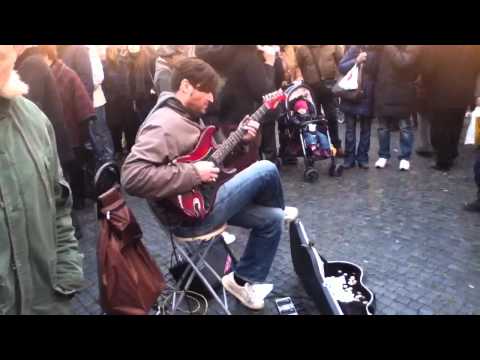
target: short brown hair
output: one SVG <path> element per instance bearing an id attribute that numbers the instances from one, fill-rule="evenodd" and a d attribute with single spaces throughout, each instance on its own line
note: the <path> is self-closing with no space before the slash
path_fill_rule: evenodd
<path id="1" fill-rule="evenodd" d="M 207 63 L 201 59 L 192 57 L 181 60 L 175 67 L 175 69 L 172 75 L 171 86 L 173 91 L 178 91 L 180 84 L 183 79 L 187 80 L 197 89 L 204 92 L 216 92 L 219 81 L 219 77 L 216 71 Z"/>

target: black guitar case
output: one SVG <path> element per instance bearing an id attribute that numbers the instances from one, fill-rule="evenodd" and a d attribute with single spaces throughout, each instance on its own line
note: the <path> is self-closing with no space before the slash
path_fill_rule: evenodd
<path id="1" fill-rule="evenodd" d="M 299 219 L 290 224 L 290 239 L 292 259 L 295 271 L 302 283 L 306 292 L 312 299 L 321 313 L 327 315 L 372 315 L 375 311 L 375 296 L 363 283 L 363 269 L 357 265 L 349 262 L 338 261 L 334 262 L 329 262 L 319 255 L 318 251 L 308 237 L 303 225 Z M 359 299 L 346 302 L 335 298 L 335 292 L 330 289 L 327 285 L 326 279 L 330 280 L 334 278 L 345 277 L 345 288 L 349 288 Z M 352 285 L 347 284 L 350 279 Z"/>

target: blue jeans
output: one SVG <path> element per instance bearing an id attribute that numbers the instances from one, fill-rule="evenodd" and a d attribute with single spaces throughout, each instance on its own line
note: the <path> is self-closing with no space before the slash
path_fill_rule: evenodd
<path id="1" fill-rule="evenodd" d="M 410 118 L 399 118 L 400 136 L 400 152 L 399 159 L 410 160 L 411 155 L 413 146 L 414 139 L 412 127 Z M 395 119 L 391 117 L 378 117 L 379 123 L 378 131 L 379 141 L 379 157 L 387 159 L 390 159 L 390 130 L 389 123 Z"/>
<path id="2" fill-rule="evenodd" d="M 312 132 L 307 130 L 305 132 L 304 130 L 304 135 L 305 141 L 307 145 L 316 145 L 321 148 L 324 149 L 329 150 L 330 146 L 329 141 L 327 136 L 319 131 Z"/>
<path id="3" fill-rule="evenodd" d="M 263 282 L 266 278 L 270 269 L 281 238 L 284 220 L 284 203 L 283 190 L 277 167 L 270 161 L 262 160 L 253 164 L 239 173 L 219 188 L 213 209 L 200 225 L 189 227 L 179 227 L 173 230 L 177 236 L 190 236 L 209 232 L 225 223 L 235 226 L 251 229 L 247 245 L 243 255 L 234 268 L 235 275 L 250 283 Z"/>
<path id="4" fill-rule="evenodd" d="M 371 128 L 372 118 L 358 115 L 346 114 L 345 115 L 346 124 L 345 141 L 345 153 L 344 164 L 351 166 L 355 165 L 355 162 L 366 165 L 368 163 L 369 159 L 368 153 L 370 148 Z M 360 138 L 357 148 L 356 139 L 356 126 L 357 122 L 360 123 Z"/>
<path id="5" fill-rule="evenodd" d="M 100 107 L 96 108 L 96 119 L 89 122 L 89 136 L 93 149 L 95 156 L 96 167 L 97 169 L 103 164 L 109 161 L 113 161 L 114 157 L 114 150 L 113 143 L 109 127 L 108 126 L 106 120 L 105 105 Z"/>

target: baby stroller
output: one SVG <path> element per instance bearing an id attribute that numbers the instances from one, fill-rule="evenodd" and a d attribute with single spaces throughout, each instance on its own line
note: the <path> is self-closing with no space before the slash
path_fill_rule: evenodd
<path id="1" fill-rule="evenodd" d="M 319 173 L 313 166 L 316 161 L 330 159 L 329 176 L 342 176 L 343 166 L 337 165 L 335 160 L 336 150 L 331 142 L 327 122 L 324 116 L 318 111 L 313 100 L 310 88 L 303 82 L 295 82 L 286 86 L 284 90 L 286 97 L 283 112 L 279 120 L 279 139 L 280 145 L 279 154 L 283 164 L 289 164 L 296 163 L 297 157 L 303 157 L 305 165 L 304 176 L 304 180 L 308 182 L 318 181 Z"/>

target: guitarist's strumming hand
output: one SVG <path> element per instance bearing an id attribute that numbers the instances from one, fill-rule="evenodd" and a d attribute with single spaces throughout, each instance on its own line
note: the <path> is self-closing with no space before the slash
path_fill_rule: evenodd
<path id="1" fill-rule="evenodd" d="M 244 117 L 244 119 L 240 122 L 239 127 L 241 127 L 245 132 L 245 133 L 242 139 L 243 142 L 248 143 L 252 141 L 257 135 L 257 129 L 258 131 L 260 125 L 259 122 L 255 121 L 248 116 L 248 115 Z"/>
<path id="2" fill-rule="evenodd" d="M 214 163 L 209 161 L 199 161 L 193 164 L 193 165 L 200 176 L 202 182 L 214 182 L 217 180 L 220 170 L 218 167 L 216 167 Z"/>

